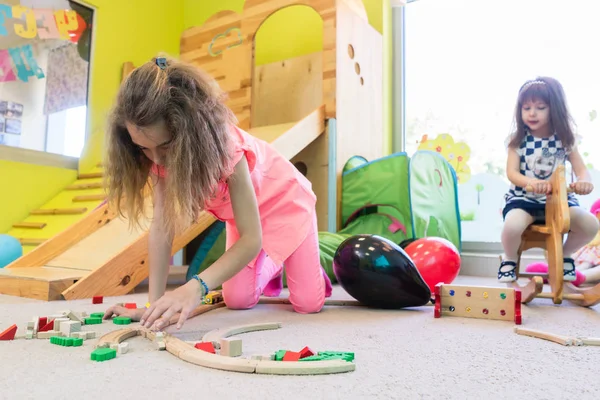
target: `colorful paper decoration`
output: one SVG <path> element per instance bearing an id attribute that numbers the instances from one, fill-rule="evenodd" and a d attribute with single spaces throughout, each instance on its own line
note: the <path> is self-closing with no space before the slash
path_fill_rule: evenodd
<path id="1" fill-rule="evenodd" d="M 419 145 L 418 150 L 428 150 L 440 153 L 456 171 L 458 182 L 460 184 L 467 182 L 471 177 L 470 167 L 468 165 L 468 161 L 470 157 L 470 148 L 466 143 L 462 142 L 456 143 L 450 134 L 440 134 L 433 140 L 429 140 L 427 135 L 424 135 L 421 140 Z"/>
<path id="2" fill-rule="evenodd" d="M 2 49 L 0 52 L 0 82 L 7 82 L 14 81 L 17 79 L 12 67 L 10 55 L 8 49 Z"/>
<path id="3" fill-rule="evenodd" d="M 84 19 L 73 10 L 34 9 L 20 5 L 11 6 L 4 4 L 0 4 L 0 35 L 7 36 L 9 33 L 6 27 L 6 21 L 10 19 L 15 19 L 14 28 L 14 32 L 21 37 L 28 39 L 33 39 L 37 37 L 41 39 L 58 39 L 69 40 L 76 43 L 87 26 Z M 42 23 L 38 28 L 38 20 Z"/>
<path id="4" fill-rule="evenodd" d="M 56 39 L 60 38 L 60 34 L 57 27 L 54 10 L 48 9 L 35 9 L 34 12 L 38 20 L 42 21 L 43 25 L 42 27 L 38 27 L 38 34 L 40 39 Z"/>
<path id="5" fill-rule="evenodd" d="M 17 75 L 19 79 L 25 82 L 28 82 L 29 77 L 36 77 L 40 79 L 45 77 L 43 70 L 38 66 L 37 62 L 33 56 L 33 50 L 31 45 L 24 45 L 24 46 L 13 48 L 9 48 L 8 51 L 17 70 Z"/>
<path id="6" fill-rule="evenodd" d="M 37 30 L 36 17 L 31 8 L 24 7 L 20 5 L 15 5 L 12 10 L 14 19 L 22 19 L 23 14 L 25 17 L 24 24 L 20 23 L 14 23 L 14 29 L 16 34 L 24 38 L 31 39 L 35 38 L 37 34 Z"/>
<path id="7" fill-rule="evenodd" d="M 4 36 L 8 35 L 8 32 L 5 25 L 6 21 L 6 19 L 12 19 L 12 7 L 8 5 L 4 4 L 0 4 L 0 35 Z"/>

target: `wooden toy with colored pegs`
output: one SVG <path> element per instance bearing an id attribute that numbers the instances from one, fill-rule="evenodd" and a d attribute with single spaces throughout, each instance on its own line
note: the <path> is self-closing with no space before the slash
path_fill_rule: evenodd
<path id="1" fill-rule="evenodd" d="M 440 318 L 443 316 L 448 316 L 513 321 L 518 325 L 522 323 L 521 310 L 521 291 L 511 288 L 480 287 L 474 286 L 446 285 L 439 282 L 435 288 L 435 305 L 434 318 Z"/>

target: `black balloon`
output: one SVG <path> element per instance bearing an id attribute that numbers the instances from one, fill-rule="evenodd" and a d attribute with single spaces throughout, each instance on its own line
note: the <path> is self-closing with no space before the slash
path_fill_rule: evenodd
<path id="1" fill-rule="evenodd" d="M 336 250 L 333 261 L 333 268 L 335 276 L 340 284 L 351 296 L 364 305 L 376 308 L 393 309 L 422 306 L 428 303 L 431 298 L 431 292 L 413 262 L 403 249 L 388 239 L 375 235 L 355 235 L 343 241 Z"/>

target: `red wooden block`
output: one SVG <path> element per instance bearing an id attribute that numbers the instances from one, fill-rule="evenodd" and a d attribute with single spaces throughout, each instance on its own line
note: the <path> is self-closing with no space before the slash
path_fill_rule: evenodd
<path id="1" fill-rule="evenodd" d="M 300 359 L 312 356 L 316 354 L 314 351 L 313 351 L 307 346 L 300 351 Z"/>
<path id="2" fill-rule="evenodd" d="M 38 324 L 38 330 L 46 325 L 47 325 L 47 317 L 39 317 Z"/>
<path id="3" fill-rule="evenodd" d="M 53 330 L 54 326 L 54 320 L 51 320 L 50 322 L 45 325 L 41 328 L 38 329 L 38 332 L 46 332 L 52 330 Z"/>
<path id="4" fill-rule="evenodd" d="M 287 351 L 284 356 L 282 360 L 283 361 L 299 361 L 300 357 L 301 359 L 301 354 L 302 353 L 298 352 Z"/>
<path id="5" fill-rule="evenodd" d="M 136 303 L 125 303 L 124 306 L 125 308 L 130 309 L 137 309 L 137 307 Z"/>
<path id="6" fill-rule="evenodd" d="M 17 327 L 16 323 L 1 333 L 0 334 L 0 340 L 8 341 L 9 340 L 14 340 L 16 332 L 17 332 Z"/>
<path id="7" fill-rule="evenodd" d="M 515 324 L 517 325 L 521 325 L 522 323 L 521 302 L 522 298 L 522 294 L 520 290 L 515 290 L 515 312 L 514 310 L 515 318 Z"/>
<path id="8" fill-rule="evenodd" d="M 214 347 L 212 343 L 213 342 L 199 342 L 201 343 L 196 343 L 194 347 L 197 349 L 205 351 L 211 353 L 216 354 Z"/>
<path id="9" fill-rule="evenodd" d="M 103 296 L 93 296 L 92 302 L 94 303 L 92 304 L 102 304 L 103 302 Z"/>
<path id="10" fill-rule="evenodd" d="M 441 318 L 441 291 L 441 287 L 442 283 L 437 283 L 434 289 L 435 298 L 434 313 L 434 318 Z"/>

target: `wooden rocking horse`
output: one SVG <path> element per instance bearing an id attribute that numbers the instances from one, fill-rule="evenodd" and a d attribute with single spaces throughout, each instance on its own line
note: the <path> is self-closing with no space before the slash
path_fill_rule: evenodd
<path id="1" fill-rule="evenodd" d="M 579 288 L 568 282 L 563 281 L 563 236 L 570 231 L 570 215 L 566 194 L 571 190 L 567 188 L 564 166 L 559 166 L 552 175 L 551 182 L 553 193 L 547 196 L 545 215 L 545 224 L 533 224 L 526 229 L 522 236 L 521 244 L 519 248 L 516 271 L 517 281 L 508 283 L 508 286 L 521 290 L 522 296 L 522 303 L 528 303 L 537 297 L 551 299 L 554 304 L 562 304 L 563 298 L 581 306 L 590 307 L 600 303 L 600 282 L 593 287 Z M 548 264 L 548 274 L 519 272 L 521 253 L 532 248 L 540 248 L 545 250 Z M 531 277 L 530 281 L 524 286 L 519 286 L 518 277 Z M 544 291 L 543 279 L 548 279 L 550 291 Z"/>

